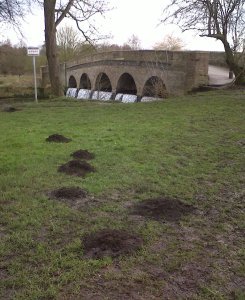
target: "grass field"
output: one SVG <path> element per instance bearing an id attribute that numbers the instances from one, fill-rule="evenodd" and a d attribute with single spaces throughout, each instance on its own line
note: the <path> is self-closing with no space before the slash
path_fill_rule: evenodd
<path id="1" fill-rule="evenodd" d="M 140 299 L 144 300 L 163 299 L 245 299 L 245 220 L 244 216 L 245 186 L 245 92 L 233 90 L 203 93 L 169 99 L 163 102 L 127 104 L 80 102 L 65 99 L 40 101 L 38 105 L 30 101 L 10 102 L 19 110 L 12 113 L 0 112 L 0 299 L 70 299 L 103 300 Z M 140 237 L 143 243 L 137 251 L 114 258 L 107 256 L 97 259 L 85 256 L 84 235 L 96 233 L 103 229 L 122 230 Z M 80 149 L 86 149 L 95 154 L 95 158 L 88 162 L 97 170 L 82 178 L 57 172 L 57 167 L 71 160 L 70 153 Z M 192 208 L 187 214 L 182 214 L 172 219 L 161 210 L 161 206 L 155 207 L 145 216 L 134 209 L 145 201 L 158 203 L 177 200 Z M 87 192 L 87 196 L 76 201 L 53 199 L 50 195 L 56 188 L 78 186 Z M 44 140 L 54 132 L 72 139 L 70 143 L 49 143 Z M 170 215 L 177 213 L 173 208 L 168 211 Z"/>

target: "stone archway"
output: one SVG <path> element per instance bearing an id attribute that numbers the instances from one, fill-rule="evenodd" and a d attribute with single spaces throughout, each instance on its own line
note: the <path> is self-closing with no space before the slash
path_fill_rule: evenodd
<path id="1" fill-rule="evenodd" d="M 112 87 L 109 77 L 104 73 L 99 73 L 96 79 L 95 88 L 96 92 L 97 91 L 112 92 Z"/>
<path id="2" fill-rule="evenodd" d="M 72 74 L 69 79 L 69 85 L 68 83 L 69 88 L 77 88 L 77 83 L 75 78 Z"/>
<path id="3" fill-rule="evenodd" d="M 134 78 L 128 73 L 123 73 L 120 77 L 117 84 L 116 93 L 128 94 L 137 95 L 137 89 Z"/>
<path id="4" fill-rule="evenodd" d="M 80 83 L 79 88 L 82 89 L 86 89 L 91 90 L 91 82 L 87 74 L 85 73 L 83 73 L 80 79 Z"/>
<path id="5" fill-rule="evenodd" d="M 164 98 L 168 95 L 166 87 L 163 81 L 160 77 L 155 76 L 151 76 L 146 82 L 143 89 L 142 96 L 153 97 L 162 98 Z"/>

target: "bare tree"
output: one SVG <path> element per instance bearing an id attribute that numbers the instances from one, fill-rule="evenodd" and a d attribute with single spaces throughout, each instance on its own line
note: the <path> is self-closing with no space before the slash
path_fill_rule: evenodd
<path id="1" fill-rule="evenodd" d="M 25 1 L 13 0 L 0 0 L 0 22 L 3 23 L 7 24 L 16 25 L 19 18 L 23 18 L 24 15 L 26 11 L 26 6 L 24 2 Z"/>
<path id="2" fill-rule="evenodd" d="M 127 47 L 132 50 L 139 50 L 143 47 L 141 47 L 141 42 L 138 36 L 133 34 L 127 41 L 123 46 L 126 50 Z"/>
<path id="3" fill-rule="evenodd" d="M 62 95 L 62 89 L 59 76 L 59 65 L 57 48 L 56 37 L 57 28 L 65 18 L 69 18 L 73 20 L 87 42 L 92 43 L 94 35 L 96 32 L 95 26 L 90 22 L 95 15 L 104 13 L 107 9 L 106 0 L 33 0 L 35 1 L 27 0 L 0 0 L 0 22 L 10 23 L 17 26 L 19 18 L 23 18 L 27 9 L 34 3 L 37 3 L 41 5 L 44 11 L 45 33 L 45 39 L 46 53 L 48 64 L 52 93 L 55 95 Z M 81 26 L 87 22 L 88 26 Z"/>
<path id="4" fill-rule="evenodd" d="M 233 71 L 236 76 L 237 83 L 245 83 L 245 68 L 239 60 L 240 56 L 236 53 L 240 51 L 244 52 L 245 24 L 245 0 L 171 0 L 171 3 L 166 8 L 163 13 L 163 22 L 165 23 L 169 21 L 179 25 L 183 31 L 192 30 L 198 31 L 202 37 L 208 37 L 220 40 L 223 44 L 226 55 L 226 61 L 231 71 Z"/>
<path id="5" fill-rule="evenodd" d="M 67 26 L 60 28 L 57 32 L 57 40 L 59 56 L 60 62 L 65 62 L 69 60 L 74 59 L 78 52 L 80 42 L 81 44 L 80 38 L 78 33 L 73 27 L 69 26 Z"/>
<path id="6" fill-rule="evenodd" d="M 95 15 L 99 14 L 103 14 L 106 10 L 106 4 L 104 0 L 70 0 L 65 1 L 47 0 L 37 1 L 43 5 L 44 12 L 45 28 L 45 36 L 46 52 L 48 64 L 52 93 L 55 95 L 60 95 L 63 93 L 62 88 L 59 77 L 59 65 L 57 47 L 56 36 L 57 28 L 65 18 L 69 18 L 73 20 L 87 42 L 92 43 L 93 39 L 96 29 L 94 25 L 89 22 Z M 87 31 L 81 24 L 89 23 Z"/>
<path id="7" fill-rule="evenodd" d="M 155 44 L 153 48 L 155 50 L 161 50 L 178 51 L 183 50 L 184 46 L 184 42 L 181 39 L 181 38 L 173 36 L 174 35 L 170 34 L 164 37 L 163 41 L 160 42 Z"/>

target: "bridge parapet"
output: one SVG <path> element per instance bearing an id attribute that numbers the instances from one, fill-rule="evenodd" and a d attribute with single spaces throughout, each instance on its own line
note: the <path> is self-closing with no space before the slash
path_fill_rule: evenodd
<path id="1" fill-rule="evenodd" d="M 154 62 L 165 63 L 176 67 L 174 68 L 184 70 L 187 60 L 191 60 L 193 61 L 192 57 L 196 57 L 200 55 L 203 57 L 210 55 L 206 52 L 194 51 L 176 51 L 154 50 L 134 50 L 136 51 L 128 50 L 123 50 L 121 51 L 115 51 L 100 53 L 95 54 L 91 56 L 86 56 L 78 60 L 65 63 L 68 69 L 76 65 L 80 65 L 93 62 L 113 60 L 118 61 L 125 62 L 129 61 L 148 62 Z"/>

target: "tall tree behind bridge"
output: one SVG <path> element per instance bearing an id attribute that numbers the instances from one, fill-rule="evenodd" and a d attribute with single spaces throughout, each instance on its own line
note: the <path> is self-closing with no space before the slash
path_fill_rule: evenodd
<path id="1" fill-rule="evenodd" d="M 177 37 L 172 34 L 167 34 L 162 41 L 155 44 L 153 48 L 155 50 L 161 50 L 178 51 L 183 50 L 184 46 L 184 43 L 181 38 Z"/>
<path id="2" fill-rule="evenodd" d="M 60 62 L 65 62 L 69 60 L 75 59 L 78 53 L 79 46 L 81 42 L 78 32 L 72 27 L 70 26 L 64 26 L 57 31 L 57 40 L 59 56 Z"/>
<path id="3" fill-rule="evenodd" d="M 57 37 L 58 53 L 60 62 L 66 62 L 70 60 L 75 60 L 79 57 L 95 53 L 97 49 L 97 45 L 94 44 L 92 45 L 87 42 L 84 42 L 82 38 L 83 38 L 82 34 L 78 31 L 73 28 L 75 27 L 67 26 L 68 25 L 61 27 L 57 32 Z"/>
<path id="4" fill-rule="evenodd" d="M 245 66 L 239 59 L 245 55 L 240 56 L 236 53 L 239 51 L 244 53 L 245 27 L 245 0 L 171 0 L 171 3 L 164 9 L 162 22 L 166 23 L 167 21 L 180 25 L 183 31 L 192 30 L 198 31 L 202 37 L 208 37 L 213 38 L 222 42 L 226 53 L 226 61 L 229 67 L 234 73 L 236 76 L 238 84 L 239 83 L 245 84 Z"/>

